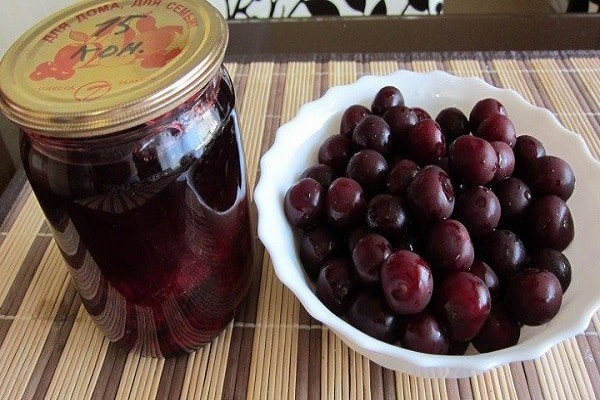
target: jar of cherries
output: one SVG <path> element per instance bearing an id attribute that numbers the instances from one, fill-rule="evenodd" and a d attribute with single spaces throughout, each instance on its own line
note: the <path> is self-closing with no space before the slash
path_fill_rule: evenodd
<path id="1" fill-rule="evenodd" d="M 21 155 L 25 171 L 87 311 L 109 339 L 129 350 L 135 349 L 145 355 L 166 356 L 191 351 L 211 340 L 227 326 L 249 289 L 253 268 L 253 245 L 246 172 L 232 82 L 222 63 L 228 39 L 227 24 L 217 10 L 204 0 L 170 2 L 134 0 L 103 4 L 92 1 L 75 4 L 33 27 L 9 49 L 0 65 L 0 110 L 21 127 Z"/>

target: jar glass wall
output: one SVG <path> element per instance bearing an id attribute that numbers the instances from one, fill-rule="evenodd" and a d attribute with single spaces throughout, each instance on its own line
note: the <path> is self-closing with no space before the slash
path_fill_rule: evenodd
<path id="1" fill-rule="evenodd" d="M 88 312 L 109 338 L 127 349 L 138 349 L 144 354 L 158 356 L 177 354 L 195 349 L 219 334 L 230 321 L 249 288 L 253 265 L 252 237 L 245 166 L 231 80 L 222 67 L 205 87 L 178 107 L 148 122 L 126 130 L 96 137 L 70 139 L 51 137 L 23 128 L 21 136 L 21 153 L 25 170 Z"/>

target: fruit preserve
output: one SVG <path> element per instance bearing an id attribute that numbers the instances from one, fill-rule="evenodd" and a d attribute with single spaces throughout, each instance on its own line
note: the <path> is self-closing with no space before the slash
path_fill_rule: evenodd
<path id="1" fill-rule="evenodd" d="M 21 126 L 21 155 L 25 171 L 87 311 L 109 339 L 128 350 L 136 350 L 145 355 L 166 356 L 191 351 L 211 340 L 227 326 L 248 291 L 253 272 L 253 245 L 246 174 L 232 82 L 222 62 L 227 40 L 227 27 L 221 16 L 207 2 L 171 3 L 132 1 L 98 6 L 97 2 L 78 4 L 35 27 L 11 48 L 0 66 L 2 77 L 0 108 Z"/>

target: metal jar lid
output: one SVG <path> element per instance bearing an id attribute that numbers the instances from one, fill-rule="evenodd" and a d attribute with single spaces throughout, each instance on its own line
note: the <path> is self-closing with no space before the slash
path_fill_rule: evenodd
<path id="1" fill-rule="evenodd" d="M 44 135 L 67 138 L 80 138 L 101 135 L 129 128 L 157 117 L 176 107 L 208 83 L 221 66 L 228 40 L 228 30 L 226 22 L 219 12 L 205 0 L 120 0 L 112 2 L 100 2 L 94 0 L 77 3 L 55 14 L 34 26 L 12 45 L 0 63 L 0 111 L 19 125 Z"/>

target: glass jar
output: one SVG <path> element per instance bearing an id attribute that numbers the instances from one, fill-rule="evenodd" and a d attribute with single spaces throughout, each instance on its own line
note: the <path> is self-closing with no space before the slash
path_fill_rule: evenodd
<path id="1" fill-rule="evenodd" d="M 232 82 L 222 63 L 227 41 L 227 24 L 211 5 L 199 0 L 172 2 L 136 0 L 100 5 L 96 2 L 80 3 L 57 14 L 33 28 L 11 47 L 0 65 L 0 106 L 5 114 L 21 126 L 21 156 L 27 177 L 41 206 L 86 309 L 108 338 L 128 350 L 135 349 L 145 355 L 166 356 L 191 351 L 211 340 L 225 328 L 248 291 L 253 273 L 253 244 L 246 173 Z"/>

